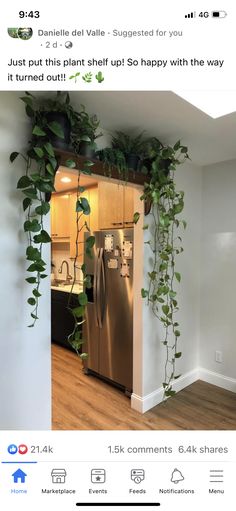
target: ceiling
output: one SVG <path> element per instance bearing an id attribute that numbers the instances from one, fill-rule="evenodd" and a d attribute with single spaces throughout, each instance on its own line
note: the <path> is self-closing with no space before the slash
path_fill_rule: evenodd
<path id="1" fill-rule="evenodd" d="M 214 120 L 206 114 L 172 92 L 157 92 L 99 91 L 80 92 L 70 92 L 71 100 L 74 107 L 79 108 L 79 104 L 84 104 L 90 113 L 96 113 L 100 119 L 102 128 L 109 131 L 120 130 L 138 133 L 145 130 L 145 136 L 156 136 L 166 143 L 173 144 L 180 138 L 183 144 L 189 146 L 189 153 L 193 162 L 199 165 L 206 165 L 222 161 L 236 159 L 236 112 Z"/>

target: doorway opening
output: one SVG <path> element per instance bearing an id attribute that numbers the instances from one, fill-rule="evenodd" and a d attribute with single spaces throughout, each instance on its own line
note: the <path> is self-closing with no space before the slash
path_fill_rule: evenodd
<path id="1" fill-rule="evenodd" d="M 73 401 L 69 392 L 63 399 L 63 407 L 70 410 L 70 415 L 74 413 L 75 429 L 80 429 L 77 418 L 83 394 L 83 409 L 86 413 L 85 401 L 91 410 L 91 387 L 96 386 L 104 400 L 104 414 L 106 409 L 106 399 L 111 395 L 126 401 L 125 406 L 131 407 L 133 403 L 124 396 L 140 395 L 142 388 L 142 303 L 141 292 L 143 276 L 143 238 L 142 219 L 135 225 L 133 221 L 134 211 L 143 215 L 143 203 L 139 200 L 143 188 L 139 185 L 135 185 L 96 175 L 80 175 L 80 186 L 84 188 L 82 194 L 89 202 L 91 210 L 79 234 L 79 254 L 75 270 L 74 260 L 76 253 L 76 209 L 78 176 L 76 171 L 62 166 L 57 171 L 55 189 L 51 199 L 51 234 L 52 240 L 51 263 L 51 331 L 53 358 L 53 408 L 54 424 L 58 422 L 56 417 L 60 400 L 60 386 L 74 389 Z M 81 350 L 89 355 L 83 362 L 77 355 L 67 339 L 74 327 L 74 318 L 67 306 L 70 297 L 70 308 L 78 306 L 78 294 L 84 291 L 84 278 L 82 267 L 86 263 L 86 273 L 91 276 L 92 289 L 88 291 L 88 302 L 85 321 L 81 326 L 85 342 Z M 84 237 L 94 235 L 96 239 L 92 259 L 87 257 L 84 242 Z M 69 292 L 75 276 L 75 282 L 72 296 Z M 68 406 L 64 402 L 68 398 Z"/>

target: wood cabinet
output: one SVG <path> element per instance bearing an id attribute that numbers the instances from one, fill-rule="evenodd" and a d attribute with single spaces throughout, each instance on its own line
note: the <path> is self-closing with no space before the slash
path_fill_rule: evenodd
<path id="1" fill-rule="evenodd" d="M 69 228 L 68 218 L 70 213 L 70 209 L 69 194 L 53 194 L 51 200 L 51 234 L 53 241 L 59 241 L 68 240 L 70 235 Z"/>
<path id="2" fill-rule="evenodd" d="M 100 182 L 98 186 L 98 196 L 99 212 L 98 216 L 99 220 L 98 225 L 99 229 L 111 229 L 129 227 L 133 227 L 133 216 L 134 212 L 133 199 L 133 190 L 131 187 L 121 184 L 117 184 L 106 182 Z"/>
<path id="3" fill-rule="evenodd" d="M 132 227 L 133 225 L 134 205 L 134 195 L 133 188 L 127 185 L 123 187 L 124 189 L 124 227 Z"/>

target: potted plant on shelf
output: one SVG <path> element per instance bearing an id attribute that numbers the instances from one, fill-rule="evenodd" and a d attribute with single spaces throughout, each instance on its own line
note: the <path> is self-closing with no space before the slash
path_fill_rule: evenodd
<path id="1" fill-rule="evenodd" d="M 123 152 L 118 149 L 114 149 L 110 147 L 106 147 L 96 152 L 96 156 L 100 159 L 99 160 L 103 162 L 104 169 L 104 173 L 110 177 L 111 173 L 112 168 L 113 168 L 117 169 L 120 176 L 121 177 L 127 177 L 127 172 L 128 168 L 127 167 L 125 155 L 124 156 Z"/>
<path id="2" fill-rule="evenodd" d="M 145 142 L 143 139 L 143 132 L 137 136 L 133 137 L 125 133 L 117 130 L 115 134 L 112 138 L 112 149 L 117 151 L 118 150 L 122 152 L 125 158 L 126 162 L 127 168 L 135 171 L 138 169 L 139 163 L 143 156 L 145 152 Z"/>
<path id="3" fill-rule="evenodd" d="M 97 148 L 95 140 L 104 134 L 102 132 L 98 133 L 97 132 L 100 122 L 96 115 L 89 116 L 84 106 L 82 104 L 82 111 L 80 111 L 77 119 L 73 126 L 71 136 L 73 148 L 81 155 L 91 159 L 95 158 L 95 154 Z"/>
<path id="4" fill-rule="evenodd" d="M 27 92 L 25 97 L 21 98 L 26 106 L 26 113 L 31 119 L 33 126 L 40 126 L 45 133 L 45 137 L 47 137 L 52 145 L 54 147 L 62 149 L 68 149 L 71 139 L 71 131 L 78 118 L 79 114 L 75 111 L 70 102 L 70 95 L 66 92 L 57 92 L 55 97 L 51 98 L 45 97 L 43 96 L 37 97 Z M 37 134 L 32 133 L 36 138 Z"/>

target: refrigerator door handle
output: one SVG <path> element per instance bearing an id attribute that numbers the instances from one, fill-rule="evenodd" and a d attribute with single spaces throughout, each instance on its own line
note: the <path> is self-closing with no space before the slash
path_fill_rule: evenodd
<path id="1" fill-rule="evenodd" d="M 97 327 L 99 327 L 98 314 L 98 299 L 99 301 L 98 294 L 98 283 L 99 267 L 99 263 L 100 249 L 97 249 L 95 262 L 94 279 L 94 299 L 95 317 L 95 323 Z"/>
<path id="2" fill-rule="evenodd" d="M 105 285 L 105 277 L 104 260 L 103 256 L 104 250 L 102 247 L 100 250 L 99 256 L 98 269 L 98 274 L 97 283 L 98 281 L 97 290 L 97 301 L 98 305 L 97 309 L 98 317 L 98 324 L 99 328 L 102 328 L 103 319 L 105 307 L 105 298 L 106 294 Z"/>

